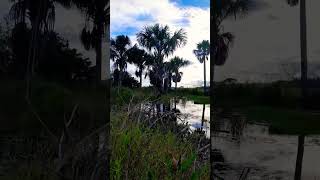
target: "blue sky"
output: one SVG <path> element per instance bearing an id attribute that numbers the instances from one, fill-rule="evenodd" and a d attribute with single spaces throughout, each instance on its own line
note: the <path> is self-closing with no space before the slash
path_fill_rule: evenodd
<path id="1" fill-rule="evenodd" d="M 209 7 L 210 0 L 138 0 L 140 1 L 132 0 L 111 0 L 111 37 L 114 37 L 118 35 L 126 35 L 130 37 L 133 46 L 136 42 L 136 34 L 143 29 L 143 27 L 157 23 L 164 25 L 168 25 L 172 33 L 182 27 L 186 32 L 188 37 L 186 46 L 178 49 L 173 56 L 179 56 L 192 62 L 192 64 L 181 71 L 184 73 L 180 86 L 197 86 L 202 84 L 203 78 L 203 64 L 200 64 L 192 52 L 196 48 L 196 44 L 204 40 L 210 40 L 210 25 L 209 21 L 210 17 L 210 5 Z M 128 69 L 130 73 L 134 74 L 135 67 L 129 64 Z M 207 71 L 207 77 L 209 77 L 210 69 L 208 66 Z M 148 85 L 148 79 L 144 80 L 144 85 Z M 172 57 L 170 57 L 165 60 L 167 61 Z"/>
<path id="2" fill-rule="evenodd" d="M 206 8 L 210 6 L 210 0 L 172 0 L 172 1 L 177 3 L 178 5 L 182 7 L 191 6 L 196 6 L 204 8 Z"/>

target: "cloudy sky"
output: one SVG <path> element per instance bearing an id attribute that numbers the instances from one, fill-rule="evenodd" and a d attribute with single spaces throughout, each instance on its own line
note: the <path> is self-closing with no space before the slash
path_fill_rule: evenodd
<path id="1" fill-rule="evenodd" d="M 285 79 L 300 75 L 300 47 L 299 6 L 291 7 L 286 4 L 286 0 L 258 0 L 266 5 L 259 10 L 251 13 L 246 17 L 238 21 L 230 20 L 224 22 L 224 30 L 235 34 L 235 41 L 228 60 L 225 65 L 217 68 L 216 73 L 216 78 L 220 80 L 228 77 L 232 77 L 244 81 L 270 81 L 278 79 Z M 320 14 L 318 8 L 320 5 L 320 0 L 307 0 L 307 25 L 308 47 L 309 76 L 320 76 L 319 68 L 320 52 L 320 45 L 319 47 L 320 38 L 319 34 L 320 30 L 320 26 L 318 18 Z"/>
<path id="2" fill-rule="evenodd" d="M 222 80 L 228 77 L 232 77 L 242 81 L 268 81 L 276 79 L 284 79 L 295 75 L 299 75 L 300 51 L 299 38 L 299 6 L 291 7 L 286 4 L 286 0 L 256 0 L 263 3 L 267 6 L 256 11 L 251 12 L 246 18 L 236 20 L 231 19 L 224 22 L 224 31 L 231 32 L 235 35 L 235 41 L 226 64 L 216 68 L 216 80 Z M 158 23 L 169 25 L 172 31 L 180 28 L 184 28 L 188 34 L 188 42 L 186 46 L 177 50 L 175 54 L 194 62 L 189 67 L 182 69 L 184 73 L 181 85 L 187 86 L 196 84 L 203 79 L 203 66 L 197 60 L 192 52 L 198 42 L 204 39 L 209 39 L 209 0 L 111 0 L 111 37 L 121 34 L 125 34 L 131 37 L 132 43 L 136 42 L 135 35 L 143 26 Z M 309 63 L 309 75 L 320 75 L 320 48 L 319 44 L 320 40 L 320 25 L 318 18 L 320 15 L 318 8 L 320 5 L 320 0 L 307 0 L 307 7 L 308 56 Z M 84 19 L 76 9 L 66 10 L 59 6 L 56 7 L 56 30 L 65 38 L 69 40 L 72 47 L 77 48 L 87 56 L 94 62 L 95 54 L 84 50 L 79 39 L 79 34 L 84 23 Z M 8 0 L 0 0 L 0 16 L 4 16 L 8 12 L 11 5 Z M 134 67 L 129 67 L 130 72 L 134 72 Z M 208 68 L 208 78 L 209 76 L 209 66 Z"/>
<path id="3" fill-rule="evenodd" d="M 196 44 L 204 40 L 210 40 L 210 24 L 209 20 L 210 16 L 210 0 L 138 0 L 111 0 L 111 38 L 121 34 L 129 36 L 133 44 L 137 43 L 136 34 L 143 29 L 143 27 L 157 23 L 169 26 L 172 32 L 181 28 L 185 30 L 187 34 L 187 45 L 178 49 L 173 56 L 179 56 L 192 62 L 190 66 L 181 69 L 183 73 L 183 76 L 180 85 L 185 86 L 197 85 L 203 81 L 203 64 L 200 64 L 192 51 L 196 48 Z M 135 66 L 128 66 L 128 71 L 134 73 L 135 69 Z M 209 79 L 210 71 L 209 66 L 207 69 L 207 76 Z M 149 84 L 148 79 L 144 79 L 144 85 Z"/>

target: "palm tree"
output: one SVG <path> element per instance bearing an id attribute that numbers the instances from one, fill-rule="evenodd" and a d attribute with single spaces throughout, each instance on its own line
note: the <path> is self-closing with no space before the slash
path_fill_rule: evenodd
<path id="1" fill-rule="evenodd" d="M 306 0 L 287 0 L 287 3 L 291 6 L 296 6 L 300 1 L 300 42 L 301 62 L 301 94 L 303 101 L 303 106 L 305 106 L 307 95 L 308 97 L 307 91 L 308 71 L 307 50 L 307 45 L 306 16 Z M 303 149 L 304 144 L 304 140 L 305 136 L 301 135 L 298 139 L 299 145 L 298 149 L 296 165 L 295 172 L 295 180 L 300 180 L 301 178 L 302 162 L 303 158 L 303 154 L 304 148 Z"/>
<path id="2" fill-rule="evenodd" d="M 187 41 L 186 33 L 182 28 L 172 34 L 170 30 L 168 25 L 162 26 L 158 24 L 154 25 L 145 27 L 142 31 L 137 34 L 137 38 L 140 45 L 148 50 L 150 54 L 154 56 L 154 61 L 152 65 L 152 69 L 150 73 L 153 76 L 149 78 L 152 79 L 158 84 L 158 90 L 163 93 L 164 81 L 163 83 L 165 73 L 164 70 L 164 58 L 172 54 L 176 49 L 185 45 Z"/>
<path id="3" fill-rule="evenodd" d="M 122 77 L 125 70 L 127 66 L 129 49 L 130 49 L 131 42 L 128 36 L 120 35 L 115 38 L 116 39 L 111 39 L 110 55 L 112 60 L 114 61 L 114 66 L 119 69 L 119 88 L 122 84 Z"/>
<path id="4" fill-rule="evenodd" d="M 176 56 L 171 59 L 170 59 L 169 63 L 173 73 L 172 77 L 172 81 L 175 82 L 175 90 L 177 90 L 177 83 L 180 82 L 183 74 L 184 73 L 180 72 L 180 68 L 190 65 L 190 61 L 186 60 L 185 60 L 182 58 Z"/>
<path id="5" fill-rule="evenodd" d="M 208 59 L 208 57 L 210 53 L 210 44 L 208 40 L 203 40 L 203 41 L 197 44 L 197 49 L 196 49 L 193 51 L 195 55 L 199 61 L 199 62 L 204 64 L 204 94 L 206 94 L 206 62 Z"/>
<path id="6" fill-rule="evenodd" d="M 31 25 L 31 37 L 28 54 L 27 60 L 26 83 L 26 99 L 30 98 L 31 79 L 34 73 L 35 67 L 37 60 L 39 49 L 39 38 L 40 34 L 52 31 L 54 27 L 55 17 L 55 3 L 59 3 L 65 7 L 69 8 L 71 4 L 71 0 L 13 0 L 9 0 L 14 3 L 11 7 L 9 14 L 10 19 L 14 21 L 15 26 L 27 23 L 27 18 Z"/>
<path id="7" fill-rule="evenodd" d="M 96 53 L 96 79 L 98 85 L 101 82 L 102 78 L 102 68 L 106 68 L 109 69 L 109 67 L 102 67 L 102 41 L 106 34 L 109 26 L 110 18 L 110 0 L 72 0 L 73 2 L 78 8 L 82 12 L 86 15 L 86 20 L 85 27 L 82 29 L 81 38 L 82 43 L 87 50 L 93 48 Z M 109 61 L 109 57 L 104 60 Z"/>
<path id="8" fill-rule="evenodd" d="M 141 49 L 135 44 L 132 48 L 128 50 L 127 55 L 128 53 L 128 62 L 131 63 L 135 64 L 137 66 L 137 70 L 136 70 L 135 74 L 139 79 L 140 77 L 140 87 L 142 87 L 142 80 L 143 72 L 148 65 L 150 64 L 152 58 L 150 55 L 149 56 L 145 50 Z"/>
<path id="9" fill-rule="evenodd" d="M 306 18 L 306 0 L 287 0 L 287 3 L 291 6 L 296 6 L 300 1 L 300 41 L 301 61 L 301 86 L 302 92 L 301 90 L 302 95 L 302 99 L 303 97 L 304 101 L 307 96 L 307 90 L 308 70 L 307 51 L 307 43 Z"/>

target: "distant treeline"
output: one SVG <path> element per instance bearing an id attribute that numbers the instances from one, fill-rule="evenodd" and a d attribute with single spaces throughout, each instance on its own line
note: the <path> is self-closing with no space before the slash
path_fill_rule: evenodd
<path id="1" fill-rule="evenodd" d="M 293 80 L 291 81 L 279 81 L 267 83 L 239 83 L 235 81 L 228 81 L 216 82 L 214 87 L 215 89 L 214 102 L 218 105 L 242 106 L 245 105 L 269 105 L 276 106 L 295 107 L 299 107 L 302 99 L 301 94 L 301 87 L 300 80 Z M 310 107 L 319 108 L 320 92 L 320 79 L 309 79 L 307 84 L 308 86 L 308 98 L 307 100 Z"/>

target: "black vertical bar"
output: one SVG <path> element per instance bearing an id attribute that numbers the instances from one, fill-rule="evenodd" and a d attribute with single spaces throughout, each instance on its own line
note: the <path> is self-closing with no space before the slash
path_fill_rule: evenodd
<path id="1" fill-rule="evenodd" d="M 210 151 L 210 179 L 214 179 L 213 172 L 214 172 L 213 151 L 214 147 L 213 143 L 214 125 L 214 69 L 215 63 L 214 48 L 214 44 L 217 34 L 216 18 L 217 6 L 217 0 L 210 0 L 210 108 L 210 144 L 211 142 Z"/>

